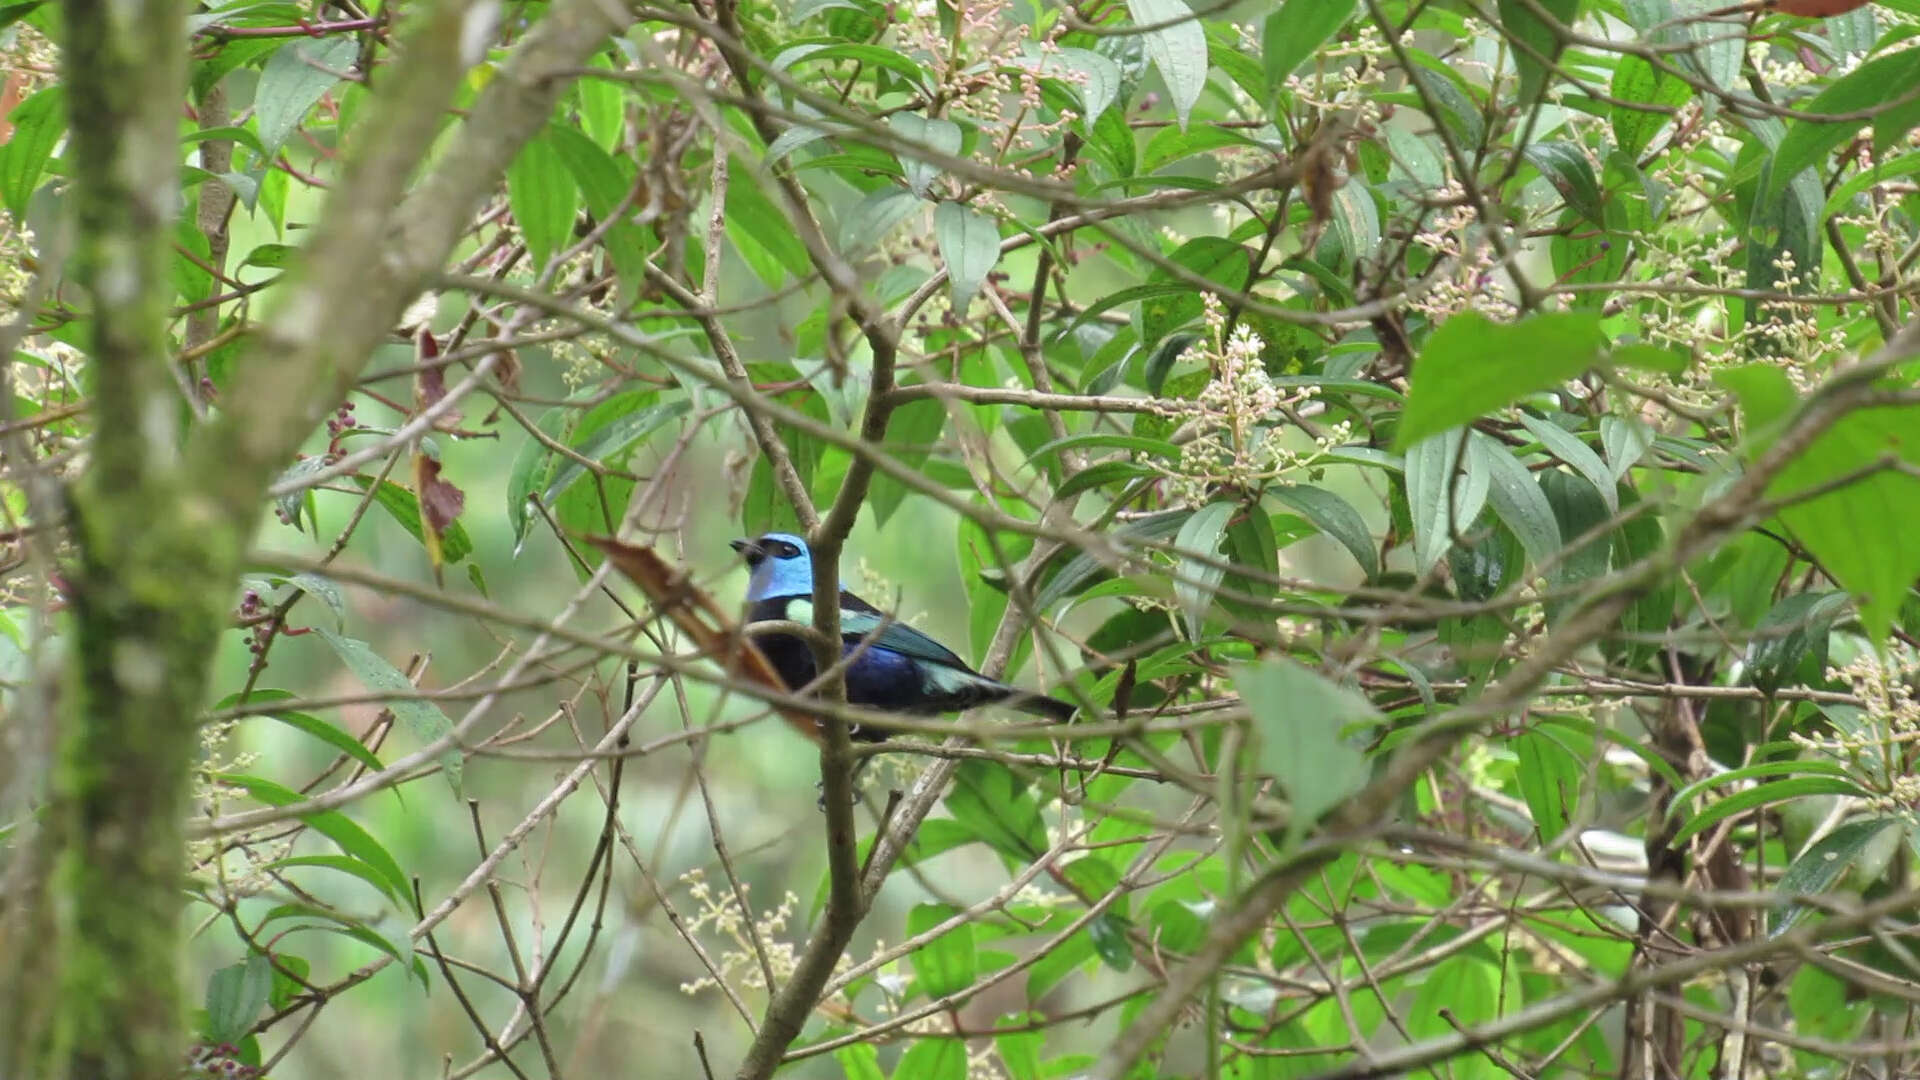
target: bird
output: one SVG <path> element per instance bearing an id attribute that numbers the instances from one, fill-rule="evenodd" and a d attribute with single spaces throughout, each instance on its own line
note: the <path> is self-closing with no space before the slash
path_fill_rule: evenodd
<path id="1" fill-rule="evenodd" d="M 904 623 L 887 621 L 886 614 L 847 590 L 843 584 L 839 594 L 843 657 L 857 654 L 845 668 L 844 678 L 848 703 L 880 711 L 911 715 L 935 715 L 998 703 L 1060 723 L 1071 719 L 1077 707 L 1067 702 L 1017 688 L 976 672 L 951 650 Z M 784 620 L 812 624 L 813 582 L 811 555 L 805 540 L 793 534 L 771 532 L 752 539 L 740 538 L 729 543 L 750 568 L 747 617 L 752 622 Z M 811 644 L 800 635 L 775 630 L 749 634 L 789 688 L 799 690 L 814 681 L 817 671 Z M 857 738 L 878 743 L 886 738 L 886 732 L 862 727 L 853 732 Z"/>

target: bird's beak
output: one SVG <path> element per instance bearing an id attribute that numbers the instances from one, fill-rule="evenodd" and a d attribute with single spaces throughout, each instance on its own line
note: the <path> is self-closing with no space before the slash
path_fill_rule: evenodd
<path id="1" fill-rule="evenodd" d="M 744 538 L 730 540 L 730 547 L 742 556 L 749 565 L 755 564 L 764 557 L 764 551 L 752 540 Z"/>

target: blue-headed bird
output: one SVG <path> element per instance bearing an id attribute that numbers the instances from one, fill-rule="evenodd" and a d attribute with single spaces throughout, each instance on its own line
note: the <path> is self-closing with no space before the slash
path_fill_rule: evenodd
<path id="1" fill-rule="evenodd" d="M 876 710 L 913 715 L 932 715 L 998 703 L 1059 722 L 1070 720 L 1076 706 L 1051 697 L 1030 693 L 978 673 L 947 648 L 904 623 L 888 622 L 885 614 L 841 586 L 839 597 L 843 656 L 855 655 L 844 674 L 848 703 Z M 753 622 L 782 620 L 811 624 L 813 617 L 813 578 L 810 552 L 802 537 L 770 532 L 755 539 L 736 539 L 730 544 L 750 566 L 747 618 Z M 791 689 L 802 689 L 815 679 L 817 670 L 811 645 L 802 636 L 780 632 L 754 633 L 754 641 Z M 856 737 L 872 741 L 885 740 L 886 732 L 856 729 Z"/>

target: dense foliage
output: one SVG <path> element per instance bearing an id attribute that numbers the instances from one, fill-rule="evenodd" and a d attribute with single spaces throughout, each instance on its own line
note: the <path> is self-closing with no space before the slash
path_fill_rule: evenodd
<path id="1" fill-rule="evenodd" d="M 5 839 L 0 1072 L 125 1077 L 182 1075 L 781 1075 L 874 1078 L 1847 1075 L 1917 1070 L 1920 741 L 1920 335 L 1911 294 L 1920 243 L 1920 2 L 1899 0 L 1819 19 L 1693 0 L 1285 0 L 1275 8 L 1168 0 L 793 0 L 112 4 L 2 4 L 3 410 Z M 806 533 L 817 565 L 993 674 L 1079 703 L 1076 723 L 825 715 L 820 731 L 692 642 L 683 602 L 728 634 L 744 578 L 724 541 L 775 529 Z M 605 536 L 649 546 L 690 577 L 636 582 L 607 562 Z"/>

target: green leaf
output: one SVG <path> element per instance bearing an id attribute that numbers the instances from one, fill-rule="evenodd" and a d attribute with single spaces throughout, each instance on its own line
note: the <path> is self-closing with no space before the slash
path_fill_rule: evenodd
<path id="1" fill-rule="evenodd" d="M 1167 165 L 1186 158 L 1215 152 L 1224 148 L 1248 146 L 1259 147 L 1259 143 L 1243 133 L 1234 129 L 1208 126 L 1200 126 L 1188 129 L 1173 127 L 1163 128 L 1151 138 L 1141 157 L 1140 170 L 1147 173 L 1155 172 Z"/>
<path id="2" fill-rule="evenodd" d="M 892 1074 L 893 1080 L 966 1080 L 968 1074 L 967 1043 L 959 1038 L 931 1037 L 916 1040 L 901 1057 Z"/>
<path id="3" fill-rule="evenodd" d="M 1462 444 L 1472 445 L 1459 430 L 1450 430 L 1425 438 L 1407 451 L 1405 459 L 1405 484 L 1412 527 L 1416 572 L 1425 573 L 1453 546 L 1455 533 L 1477 519 L 1487 499 L 1490 477 L 1481 455 L 1469 454 L 1462 470 Z"/>
<path id="4" fill-rule="evenodd" d="M 272 269 L 279 269 L 288 266 L 299 253 L 299 249 L 292 245 L 276 243 L 265 243 L 257 246 L 250 251 L 242 262 L 243 266 L 254 266 Z"/>
<path id="5" fill-rule="evenodd" d="M 252 951 L 244 962 L 219 969 L 212 974 L 207 985 L 205 1006 L 208 1016 L 207 1040 L 214 1043 L 235 1043 L 248 1033 L 267 1002 L 273 983 L 273 970 L 267 955 Z"/>
<path id="6" fill-rule="evenodd" d="M 1794 176 L 1779 192 L 1756 199 L 1745 232 L 1746 275 L 1742 283 L 1746 289 L 1760 291 L 1803 291 L 1810 283 L 1817 281 L 1824 243 L 1821 214 L 1825 197 L 1818 170 L 1807 169 Z M 1751 123 L 1751 130 L 1766 144 L 1779 133 L 1779 122 L 1758 118 Z M 1748 325 L 1762 325 L 1769 319 L 1765 305 L 1748 302 L 1746 309 Z M 1767 165 L 1764 179 L 1756 183 L 1756 190 L 1772 190 L 1774 176 L 1779 175 L 1777 161 Z M 1791 270 L 1780 265 L 1790 262 Z"/>
<path id="7" fill-rule="evenodd" d="M 1583 536 L 1589 538 L 1576 549 L 1570 548 L 1560 554 L 1549 580 L 1557 586 L 1577 586 L 1601 577 L 1611 567 L 1614 529 L 1601 529 L 1610 523 L 1613 514 L 1589 481 L 1556 469 L 1547 469 L 1536 474 L 1536 481 L 1551 507 L 1563 542 L 1570 545 Z M 1547 601 L 1549 622 L 1557 622 L 1571 602 L 1569 598 L 1557 597 Z"/>
<path id="8" fill-rule="evenodd" d="M 583 132 L 561 125 L 550 125 L 542 134 L 543 140 L 572 176 L 590 213 L 604 224 L 625 199 L 633 184 L 630 172 Z M 623 216 L 604 230 L 600 244 L 611 260 L 620 283 L 621 296 L 626 299 L 636 295 L 645 276 L 647 255 L 646 232 Z"/>
<path id="9" fill-rule="evenodd" d="M 1349 724 L 1377 725 L 1383 718 L 1364 697 L 1288 660 L 1271 660 L 1255 664 L 1231 665 L 1234 687 L 1252 714 L 1259 743 L 1259 760 L 1262 770 L 1275 776 L 1291 800 L 1290 839 L 1296 841 L 1327 811 L 1358 791 L 1369 777 L 1365 756 L 1341 735 Z"/>
<path id="10" fill-rule="evenodd" d="M 899 463 L 918 471 L 932 453 L 948 420 L 946 404 L 937 398 L 924 398 L 904 403 L 892 412 L 887 426 L 886 449 Z M 873 478 L 868 499 L 876 526 L 883 526 L 909 494 L 909 489 L 899 479 L 880 473 Z"/>
<path id="11" fill-rule="evenodd" d="M 1180 125 L 1186 127 L 1192 107 L 1198 101 L 1208 77 L 1208 53 L 1205 33 L 1190 7 L 1182 0 L 1128 0 L 1127 7 L 1135 26 L 1160 26 L 1142 34 L 1147 53 L 1165 82 Z"/>
<path id="12" fill-rule="evenodd" d="M 1628 471 L 1641 460 L 1652 445 L 1654 434 L 1644 421 L 1637 418 L 1603 416 L 1600 421 L 1601 443 L 1609 471 L 1616 481 L 1625 477 Z"/>
<path id="13" fill-rule="evenodd" d="M 7 116 L 14 129 L 6 143 L 0 147 L 0 198 L 17 223 L 26 221 L 28 201 L 37 187 L 53 150 L 66 130 L 65 88 L 56 84 L 43 88 L 21 103 Z"/>
<path id="14" fill-rule="evenodd" d="M 1577 436 L 1551 421 L 1521 413 L 1519 418 L 1523 427 L 1541 441 L 1546 450 L 1588 481 L 1604 502 L 1609 512 L 1615 513 L 1619 511 L 1617 480 L 1598 454 Z"/>
<path id="15" fill-rule="evenodd" d="M 1175 570 L 1174 592 L 1186 616 L 1190 639 L 1197 641 L 1202 637 L 1203 618 L 1224 575 L 1224 569 L 1182 556 Z M 1229 521 L 1240 508 L 1234 502 L 1214 502 L 1195 512 L 1182 525 L 1174 541 L 1176 549 L 1217 558 L 1219 545 Z"/>
<path id="16" fill-rule="evenodd" d="M 1676 54 L 1683 66 L 1689 67 L 1716 89 L 1725 92 L 1730 91 L 1739 77 L 1746 54 L 1746 44 L 1741 35 L 1726 33 L 1711 14 L 1724 6 L 1719 0 L 1673 0 L 1666 16 L 1685 30 L 1676 35 L 1671 27 L 1660 35 L 1662 42 L 1671 41 L 1675 44 L 1686 44 L 1686 38 L 1691 38 L 1691 46 Z M 1727 94 L 1716 100 L 1726 100 Z"/>
<path id="17" fill-rule="evenodd" d="M 1511 741 L 1518 758 L 1517 780 L 1543 845 L 1550 844 L 1568 828 L 1574 811 L 1578 805 L 1581 782 L 1584 770 L 1582 763 L 1552 737 L 1542 731 L 1529 729 Z"/>
<path id="18" fill-rule="evenodd" d="M 1125 973 L 1133 967 L 1133 956 L 1131 944 L 1126 934 L 1126 923 L 1110 910 L 1098 915 L 1088 923 L 1086 931 L 1094 946 L 1095 952 L 1108 967 L 1115 971 Z"/>
<path id="19" fill-rule="evenodd" d="M 892 186 L 885 186 L 867 194 L 842 220 L 839 233 L 839 246 L 844 253 L 853 254 L 867 251 L 875 246 L 900 223 L 924 205 L 921 199 L 909 191 Z"/>
<path id="20" fill-rule="evenodd" d="M 1677 816 L 1699 795 L 1715 789 L 1741 784 L 1750 780 L 1786 776 L 1819 776 L 1847 779 L 1847 769 L 1835 761 L 1816 758 L 1787 758 L 1778 760 L 1764 761 L 1715 773 L 1676 789 L 1672 800 L 1670 814 Z"/>
<path id="21" fill-rule="evenodd" d="M 1381 241 L 1380 220 L 1374 198 L 1364 184 L 1346 184 L 1333 193 L 1331 226 L 1322 245 L 1320 259 L 1330 267 L 1348 268 L 1377 253 Z"/>
<path id="22" fill-rule="evenodd" d="M 1816 679 L 1821 678 L 1827 665 L 1829 637 L 1833 624 L 1845 610 L 1848 598 L 1843 592 L 1815 591 L 1791 594 L 1778 602 L 1758 624 L 1746 650 L 1745 661 L 1748 682 L 1769 695 L 1795 678 L 1798 672 L 1810 661 Z"/>
<path id="23" fill-rule="evenodd" d="M 1920 122 L 1920 98 L 1911 93 L 1912 88 L 1920 85 L 1920 52 L 1910 49 L 1887 54 L 1861 64 L 1808 101 L 1799 112 L 1815 114 L 1857 114 L 1857 118 L 1825 122 L 1795 119 L 1775 152 L 1771 176 L 1759 200 L 1767 204 L 1781 197 L 1790 182 L 1806 170 L 1818 166 L 1827 155 L 1849 140 L 1871 119 L 1875 129 L 1875 151 L 1884 150 Z"/>
<path id="24" fill-rule="evenodd" d="M 912 112 L 897 112 L 888 117 L 888 124 L 893 133 L 909 144 L 928 148 L 950 157 L 960 154 L 963 138 L 961 128 L 950 120 L 938 117 L 928 118 Z M 895 153 L 901 162 L 904 176 L 913 194 L 925 199 L 930 198 L 932 185 L 942 174 L 942 167 L 914 157 L 912 150 L 903 148 Z"/>
<path id="25" fill-rule="evenodd" d="M 264 67 L 254 95 L 256 126 L 267 157 L 274 156 L 316 103 L 355 63 L 359 45 L 353 35 L 293 38 L 274 52 Z"/>
<path id="26" fill-rule="evenodd" d="M 341 636 L 317 627 L 315 632 L 333 649 L 343 662 L 368 689 L 378 693 L 416 694 L 418 690 L 404 675 L 376 653 L 365 642 Z M 452 731 L 452 723 L 438 705 L 417 697 L 386 700 L 383 705 L 405 724 L 422 745 L 437 741 Z M 450 746 L 439 754 L 438 760 L 447 779 L 456 795 L 460 794 L 463 760 L 459 746 Z"/>
<path id="27" fill-rule="evenodd" d="M 922 992 L 930 999 L 941 998 L 961 991 L 972 985 L 977 973 L 976 949 L 972 922 L 964 921 L 956 927 L 914 950 L 910 959 Z M 908 914 L 907 937 L 918 937 L 955 915 L 958 909 L 942 904 L 922 904 L 914 907 Z"/>
<path id="28" fill-rule="evenodd" d="M 1068 476 L 1055 490 L 1054 497 L 1060 501 L 1091 489 L 1124 482 L 1153 474 L 1147 467 L 1130 461 L 1109 460 L 1095 463 Z"/>
<path id="29" fill-rule="evenodd" d="M 412 492 L 390 481 L 381 481 L 374 493 L 375 502 L 403 528 L 417 540 L 424 543 L 418 501 Z M 440 539 L 443 559 L 448 564 L 457 563 L 472 552 L 472 543 L 461 523 L 456 519 L 450 523 Z M 357 474 L 350 477 L 363 491 L 373 487 L 373 478 Z"/>
<path id="30" fill-rule="evenodd" d="M 1614 346 L 1608 350 L 1606 358 L 1608 365 L 1616 367 L 1628 367 L 1671 375 L 1681 375 L 1691 363 L 1689 356 L 1673 349 L 1641 343 Z"/>
<path id="31" fill-rule="evenodd" d="M 1878 835 L 1888 826 L 1896 824 L 1898 819 L 1883 817 L 1844 823 L 1795 858 L 1780 878 L 1777 889 L 1783 898 L 1822 895 L 1832 890 Z M 1777 936 L 1788 931 L 1814 909 L 1803 903 L 1791 903 L 1771 928 L 1768 936 Z"/>
<path id="32" fill-rule="evenodd" d="M 5 28 L 32 14 L 50 0 L 21 0 L 19 2 L 0 4 L 0 30 Z"/>
<path id="33" fill-rule="evenodd" d="M 1920 480 L 1896 471 L 1884 470 L 1784 508 L 1779 516 L 1833 580 L 1853 595 L 1869 638 L 1883 640 L 1908 586 L 1920 575 L 1920 546 L 1911 541 L 1920 534 Z M 1890 455 L 1910 462 L 1920 458 L 1920 447 L 1914 447 L 1911 433 L 1920 428 L 1920 408 L 1902 407 L 1855 411 L 1842 419 L 1782 469 L 1766 492 L 1774 500 L 1818 488 L 1859 471 Z M 1764 364 L 1722 371 L 1716 378 L 1738 395 L 1755 454 L 1769 445 L 1800 394 L 1781 370 Z"/>
<path id="34" fill-rule="evenodd" d="M 1472 452 L 1482 456 L 1489 479 L 1488 502 L 1496 515 L 1513 533 L 1536 566 L 1544 566 L 1560 552 L 1562 540 L 1553 508 L 1530 471 L 1518 461 L 1507 447 L 1480 431 L 1470 430 Z"/>
<path id="35" fill-rule="evenodd" d="M 1022 42 L 1022 55 L 1014 64 L 1062 82 L 1080 98 L 1081 115 L 1085 123 L 1092 124 L 1117 98 L 1125 81 L 1120 66 L 1112 60 L 1088 49 L 1072 47 L 1056 47 L 1053 51 L 1043 52 L 1033 42 Z"/>
<path id="36" fill-rule="evenodd" d="M 1347 500 L 1331 491 L 1307 485 L 1277 485 L 1266 493 L 1299 513 L 1324 534 L 1339 543 L 1355 558 L 1370 580 L 1379 575 L 1378 553 L 1375 542 L 1363 517 Z"/>
<path id="37" fill-rule="evenodd" d="M 1858 797 L 1870 796 L 1856 784 L 1843 778 L 1815 776 L 1775 781 L 1736 793 L 1709 805 L 1703 811 L 1686 822 L 1676 833 L 1671 843 L 1676 846 L 1727 818 L 1771 804 L 1814 795 L 1844 795 Z"/>
<path id="38" fill-rule="evenodd" d="M 1407 72 L 1432 101 L 1432 106 L 1439 113 L 1432 119 L 1450 128 L 1459 144 L 1478 146 L 1485 134 L 1485 122 L 1479 107 L 1466 88 L 1465 80 L 1456 72 L 1431 56 L 1415 52 L 1411 57 L 1415 64 Z"/>
<path id="39" fill-rule="evenodd" d="M 802 279 L 812 273 L 812 264 L 804 244 L 783 211 L 761 190 L 757 179 L 759 171 L 736 159 L 731 167 L 726 196 L 726 231 L 743 260 L 769 288 L 780 288 L 788 275 Z"/>
<path id="40" fill-rule="evenodd" d="M 968 304 L 984 283 L 1000 256 L 1000 240 L 998 228 L 993 219 L 961 204 L 949 201 L 938 204 L 935 213 L 935 234 L 941 255 L 947 268 L 955 315 L 964 314 Z"/>
<path id="41" fill-rule="evenodd" d="M 1083 551 L 1067 562 L 1044 586 L 1035 600 L 1036 611 L 1051 611 L 1055 605 L 1104 572 L 1106 567 L 1091 555 Z M 1113 531 L 1110 539 L 1124 545 L 1152 542 L 1170 537 L 1177 533 L 1190 513 L 1184 510 L 1173 510 L 1134 520 Z"/>
<path id="42" fill-rule="evenodd" d="M 1676 110 L 1691 98 L 1692 89 L 1684 80 L 1656 69 L 1649 60 L 1636 55 L 1624 54 L 1618 57 L 1609 93 L 1619 103 L 1611 106 L 1610 119 L 1617 147 L 1630 158 L 1637 159 L 1672 118 L 1671 110 Z M 1655 109 L 1635 108 L 1636 104 L 1651 106 Z"/>
<path id="43" fill-rule="evenodd" d="M 1600 184 L 1590 163 L 1577 144 L 1564 141 L 1550 141 L 1529 144 L 1522 153 L 1527 161 L 1535 166 L 1561 196 L 1568 206 L 1596 225 L 1606 227 Z"/>
<path id="44" fill-rule="evenodd" d="M 545 489 L 560 459 L 540 441 L 529 435 L 518 450 L 510 470 L 507 488 L 507 514 L 514 534 L 516 558 L 528 530 L 529 520 L 527 502 L 536 493 Z M 565 405 L 548 410 L 535 424 L 540 432 L 557 441 L 561 439 L 574 412 Z"/>
<path id="45" fill-rule="evenodd" d="M 515 221 L 527 246 L 532 265 L 536 272 L 545 267 L 550 258 L 566 248 L 570 239 L 580 199 L 577 182 L 548 139 L 538 137 L 527 142 L 509 165 L 507 171 L 508 200 Z"/>
<path id="46" fill-rule="evenodd" d="M 270 870 L 281 870 L 305 867 L 331 869 L 358 878 L 373 887 L 404 911 L 408 905 L 407 898 L 393 893 L 391 885 L 380 873 L 367 863 L 347 855 L 311 855 L 289 857 L 273 861 L 263 868 Z"/>
<path id="47" fill-rule="evenodd" d="M 1137 150 L 1135 132 L 1119 110 L 1108 110 L 1089 125 L 1088 146 L 1118 178 L 1131 178 L 1137 173 Z"/>
<path id="48" fill-rule="evenodd" d="M 343 627 L 345 618 L 345 601 L 339 586 L 334 582 L 318 574 L 303 571 L 287 579 L 287 583 L 297 590 L 322 602 L 334 615 L 336 628 Z"/>
<path id="49" fill-rule="evenodd" d="M 1042 1080 L 1043 1075 L 1040 1054 L 1046 1038 L 1040 1030 L 997 1035 L 994 1040 L 996 1052 L 1009 1080 Z M 1036 1013 L 1034 1019 L 1041 1018 Z"/>
<path id="50" fill-rule="evenodd" d="M 1351 17 L 1355 8 L 1355 0 L 1285 0 L 1280 7 L 1267 16 L 1263 24 L 1261 45 L 1264 75 L 1271 94 L 1279 92 L 1286 80 L 1301 64 L 1314 55 Z"/>
<path id="51" fill-rule="evenodd" d="M 1404 1015 L 1406 1028 L 1414 1039 L 1421 1040 L 1450 1036 L 1457 1030 L 1453 1024 L 1475 1025 L 1492 1021 L 1500 1015 L 1502 973 L 1497 966 L 1470 952 L 1462 952 L 1441 960 L 1423 979 Z M 1484 1072 L 1455 1071 L 1456 1078 L 1475 1077 L 1481 1080 L 1499 1073 L 1490 1069 Z"/>
<path id="52" fill-rule="evenodd" d="M 321 810 L 298 815 L 299 819 L 330 840 L 344 852 L 367 864 L 387 883 L 390 896 L 411 896 L 408 878 L 390 852 L 359 825 L 337 811 Z M 306 796 L 271 781 L 256 777 L 226 773 L 215 773 L 212 778 L 221 784 L 241 788 L 251 797 L 267 806 L 282 807 L 306 801 Z"/>
<path id="53" fill-rule="evenodd" d="M 835 1059 L 840 1065 L 846 1080 L 885 1080 L 886 1075 L 880 1066 L 878 1050 L 873 1044 L 861 1042 L 847 1045 L 833 1051 Z"/>
<path id="54" fill-rule="evenodd" d="M 1413 366 L 1406 408 L 1394 444 L 1401 451 L 1434 434 L 1473 421 L 1536 391 L 1554 387 L 1599 363 L 1605 343 L 1597 313 L 1543 313 L 1504 325 L 1471 311 L 1452 316 L 1431 334 Z"/>
<path id="55" fill-rule="evenodd" d="M 175 288 L 183 299 L 190 303 L 198 303 L 212 296 L 215 288 L 215 280 L 208 268 L 211 259 L 210 242 L 192 221 L 183 219 L 175 223 L 174 242 L 178 249 L 172 255 L 172 278 Z"/>
<path id="56" fill-rule="evenodd" d="M 620 415 L 610 421 L 603 419 L 589 431 L 583 417 L 579 441 L 572 448 L 584 458 L 601 464 L 620 465 L 646 439 L 661 428 L 689 411 L 692 403 L 684 398 L 655 405 Z M 576 483 L 588 474 L 587 468 L 576 460 L 555 454 L 554 458 L 555 472 L 542 499 L 550 506 L 556 504 Z M 652 393 L 644 393 L 644 400 L 652 400 Z M 627 399 L 609 399 L 609 403 Z"/>
<path id="57" fill-rule="evenodd" d="M 598 145 L 610 153 L 616 150 L 624 130 L 626 89 L 623 83 L 617 79 L 590 73 L 575 82 L 579 103 L 582 131 Z M 588 64 L 589 71 L 611 73 L 614 65 L 604 52 L 593 57 Z"/>
<path id="58" fill-rule="evenodd" d="M 772 63 L 773 68 L 782 69 L 804 62 L 827 61 L 851 61 L 873 69 L 884 70 L 898 76 L 916 91 L 930 97 L 934 93 L 928 73 L 907 53 L 901 50 L 857 43 L 829 44 L 807 43 L 789 47 L 776 56 Z"/>
<path id="59" fill-rule="evenodd" d="M 279 951 L 275 956 L 274 985 L 269 997 L 269 1006 L 275 1010 L 283 1009 L 296 997 L 306 991 L 300 980 L 305 980 L 310 972 L 310 962 L 304 957 Z"/>
<path id="60" fill-rule="evenodd" d="M 955 819 L 970 830 L 978 838 L 1012 861 L 1025 865 L 1047 849 L 1045 826 L 1033 797 L 1009 770 L 989 762 L 969 759 L 956 773 L 953 787 L 943 802 Z"/>
<path id="61" fill-rule="evenodd" d="M 309 735 L 374 771 L 378 771 L 384 767 L 375 754 L 351 734 L 319 718 L 300 712 L 277 710 L 263 715 Z M 296 695 L 284 690 L 274 689 L 256 689 L 249 696 L 250 703 L 295 699 Z M 231 694 L 214 705 L 215 712 L 231 708 L 239 702 L 239 694 Z"/>
<path id="62" fill-rule="evenodd" d="M 1519 0 L 1498 0 L 1501 29 L 1512 37 L 1514 61 L 1520 76 L 1519 103 L 1527 107 L 1538 101 L 1546 85 L 1548 76 L 1565 43 L 1550 24 L 1536 15 L 1533 8 Z M 1579 16 L 1579 0 L 1540 0 L 1540 7 L 1562 26 L 1571 27 Z"/>

